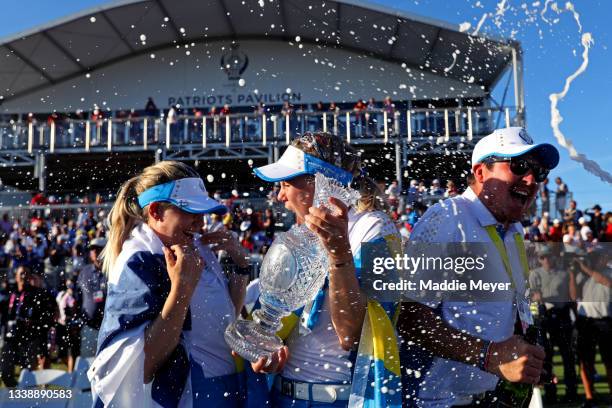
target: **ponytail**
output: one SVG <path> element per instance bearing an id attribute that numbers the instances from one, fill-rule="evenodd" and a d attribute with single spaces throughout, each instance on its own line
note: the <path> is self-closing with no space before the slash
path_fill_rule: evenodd
<path id="1" fill-rule="evenodd" d="M 133 229 L 139 222 L 144 220 L 143 211 L 138 205 L 137 200 L 136 186 L 139 180 L 139 176 L 135 176 L 124 183 L 120 189 L 115 202 L 109 213 L 109 218 L 110 228 L 108 234 L 108 242 L 101 254 L 103 261 L 103 270 L 107 277 L 121 250 L 124 242 L 127 240 Z"/>
<path id="2" fill-rule="evenodd" d="M 355 207 L 358 213 L 362 212 L 377 211 L 382 211 L 388 213 L 388 207 L 385 195 L 378 185 L 375 180 L 365 175 L 360 175 L 354 178 L 353 183 L 354 188 L 360 193 L 360 198 Z"/>
<path id="3" fill-rule="evenodd" d="M 117 259 L 125 242 L 129 237 L 132 231 L 139 223 L 147 221 L 147 208 L 140 208 L 137 199 L 139 194 L 156 185 L 188 177 L 199 177 L 198 173 L 192 168 L 182 162 L 170 161 L 163 161 L 144 169 L 142 173 L 126 181 L 121 187 L 114 204 L 109 213 L 109 221 L 110 225 L 107 244 L 101 255 L 103 262 L 103 272 L 108 276 Z"/>

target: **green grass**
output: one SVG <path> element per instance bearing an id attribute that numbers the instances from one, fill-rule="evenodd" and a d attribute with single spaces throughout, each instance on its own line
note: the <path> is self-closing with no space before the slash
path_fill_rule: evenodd
<path id="1" fill-rule="evenodd" d="M 599 403 L 598 407 L 610 406 L 610 392 L 606 378 L 606 371 L 599 354 L 596 355 L 596 370 L 600 377 L 600 381 L 595 383 L 596 398 L 600 401 L 605 400 L 608 404 Z M 553 357 L 553 372 L 557 377 L 559 381 L 557 385 L 557 394 L 559 398 L 565 395 L 566 391 L 564 382 L 562 358 L 557 351 Z M 584 398 L 584 388 L 579 373 L 580 373 L 578 365 L 576 367 L 577 379 L 579 399 L 582 400 L 578 403 L 572 404 L 564 404 L 544 405 L 547 407 L 571 408 L 580 407 Z"/>

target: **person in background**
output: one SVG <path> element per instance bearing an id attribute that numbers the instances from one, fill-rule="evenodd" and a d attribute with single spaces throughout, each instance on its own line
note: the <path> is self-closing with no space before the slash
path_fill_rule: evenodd
<path id="1" fill-rule="evenodd" d="M 608 212 L 605 217 L 604 217 L 607 221 L 604 232 L 604 237 L 603 241 L 606 242 L 612 242 L 612 212 Z"/>
<path id="2" fill-rule="evenodd" d="M 60 291 L 56 298 L 59 314 L 57 321 L 56 330 L 56 338 L 59 348 L 59 356 L 67 366 L 67 371 L 71 372 L 74 370 L 76 358 L 80 355 L 81 343 L 81 332 L 82 320 L 80 317 L 80 305 L 77 299 L 75 283 L 70 279 L 67 279 L 65 283 L 65 290 Z"/>
<path id="3" fill-rule="evenodd" d="M 13 224 L 10 222 L 8 213 L 6 213 L 2 215 L 2 219 L 0 222 L 0 235 L 4 234 L 4 235 L 8 236 L 12 231 Z"/>
<path id="4" fill-rule="evenodd" d="M 578 273 L 574 280 L 570 280 L 570 287 L 578 300 L 578 311 L 577 326 L 578 332 L 577 351 L 580 364 L 580 373 L 585 392 L 586 401 L 583 406 L 587 408 L 595 406 L 595 397 L 594 380 L 596 351 L 599 347 L 599 353 L 606 372 L 608 386 L 612 391 L 612 344 L 610 340 L 612 336 L 612 268 L 608 265 L 611 259 L 609 249 L 600 248 L 592 253 L 590 265 L 579 259 L 574 260 Z"/>
<path id="5" fill-rule="evenodd" d="M 540 215 L 550 212 L 550 191 L 548 188 L 549 181 L 547 177 L 540 185 L 538 193 L 539 195 L 541 206 L 540 211 Z"/>
<path id="6" fill-rule="evenodd" d="M 49 248 L 49 257 L 44 260 L 45 287 L 55 296 L 58 292 L 61 284 L 65 278 L 66 261 L 70 256 L 70 250 L 67 242 L 68 240 L 68 235 L 59 234 Z"/>
<path id="7" fill-rule="evenodd" d="M 378 135 L 378 109 L 377 103 L 374 98 L 370 97 L 368 101 L 366 108 L 365 118 L 367 123 L 367 134 L 374 138 Z"/>
<path id="8" fill-rule="evenodd" d="M 429 195 L 432 197 L 441 199 L 444 195 L 444 191 L 441 187 L 440 180 L 438 179 L 433 179 L 431 187 L 430 185 Z"/>
<path id="9" fill-rule="evenodd" d="M 540 220 L 538 217 L 534 217 L 532 222 L 528 229 L 527 230 L 527 236 L 530 241 L 540 242 L 544 241 L 544 238 L 540 230 Z"/>
<path id="10" fill-rule="evenodd" d="M 414 179 L 410 181 L 409 187 L 407 193 L 407 200 L 406 204 L 409 205 L 414 206 L 419 200 L 420 202 L 420 195 L 418 187 L 418 181 Z"/>
<path id="11" fill-rule="evenodd" d="M 329 106 L 328 111 L 334 115 L 338 115 L 340 110 L 340 109 L 335 102 L 331 102 Z"/>
<path id="12" fill-rule="evenodd" d="M 145 115 L 148 116 L 153 117 L 151 116 L 156 116 L 160 113 L 155 103 L 152 98 L 153 97 L 148 97 L 145 107 Z"/>
<path id="13" fill-rule="evenodd" d="M 4 345 L 2 349 L 0 360 L 0 375 L 6 387 L 15 387 L 17 382 L 14 376 L 16 365 L 32 370 L 44 367 L 48 356 L 47 342 L 49 331 L 53 325 L 57 311 L 57 306 L 54 297 L 44 289 L 33 286 L 30 282 L 31 272 L 27 266 L 19 266 L 15 274 L 16 287 L 0 306 L 4 328 Z"/>
<path id="14" fill-rule="evenodd" d="M 588 211 L 584 212 L 590 217 L 589 225 L 593 233 L 595 238 L 601 241 L 604 237 L 605 227 L 606 221 L 602 212 L 602 208 L 597 204 L 590 210 L 592 211 Z"/>
<path id="15" fill-rule="evenodd" d="M 105 302 L 107 295 L 107 281 L 106 277 L 102 271 L 102 263 L 100 259 L 100 255 L 106 244 L 106 239 L 102 238 L 96 238 L 90 242 L 88 251 L 89 263 L 84 266 L 80 271 L 76 283 L 77 293 L 80 300 L 83 324 L 81 330 L 81 346 L 80 355 L 84 357 L 91 357 L 95 356 L 98 334 L 103 318 Z"/>
<path id="16" fill-rule="evenodd" d="M 539 231 L 540 235 L 541 236 L 543 241 L 549 241 L 550 238 L 549 235 L 550 230 L 549 219 L 548 213 L 545 212 L 542 217 L 538 226 Z"/>
<path id="17" fill-rule="evenodd" d="M 274 239 L 276 226 L 276 221 L 272 209 L 266 207 L 265 211 L 265 215 L 263 223 L 263 228 L 265 232 L 266 242 L 268 245 L 271 244 Z"/>
<path id="18" fill-rule="evenodd" d="M 553 224 L 550 228 L 548 235 L 551 242 L 562 242 L 564 233 L 563 231 L 563 227 L 560 220 L 557 218 L 553 219 Z"/>
<path id="19" fill-rule="evenodd" d="M 355 117 L 355 135 L 360 138 L 363 134 L 365 123 L 364 113 L 366 109 L 366 103 L 361 99 L 359 99 L 353 108 L 353 112 Z"/>
<path id="20" fill-rule="evenodd" d="M 390 207 L 391 206 L 396 208 L 399 203 L 399 197 L 400 193 L 399 189 L 398 182 L 397 180 L 393 180 L 385 192 L 387 194 Z"/>
<path id="21" fill-rule="evenodd" d="M 447 181 L 446 190 L 443 197 L 447 198 L 451 198 L 454 197 L 458 195 L 458 189 L 456 186 L 454 181 L 450 180 Z"/>
<path id="22" fill-rule="evenodd" d="M 547 339 L 544 343 L 546 354 L 546 366 L 552 367 L 554 347 L 558 347 L 563 363 L 563 376 L 566 389 L 562 402 L 567 403 L 577 401 L 577 390 L 575 360 L 572 341 L 572 335 L 574 327 L 571 315 L 571 302 L 575 301 L 575 292 L 570 291 L 570 282 L 576 278 L 572 269 L 566 270 L 559 264 L 559 256 L 554 254 L 549 245 L 541 244 L 537 250 L 537 254 L 540 267 L 530 271 L 529 279 L 532 301 L 537 303 L 541 312 L 541 318 L 540 325 Z M 557 385 L 553 383 L 545 384 L 545 402 L 551 404 L 557 402 Z"/>
<path id="23" fill-rule="evenodd" d="M 564 213 L 563 218 L 565 222 L 571 222 L 577 225 L 579 224 L 579 220 L 583 217 L 583 215 L 582 211 L 577 208 L 577 204 L 575 200 L 571 200 L 569 204 L 569 207 L 565 209 Z"/>
<path id="24" fill-rule="evenodd" d="M 278 184 L 275 183 L 272 187 L 272 188 L 268 193 L 266 197 L 268 202 L 268 205 L 273 205 L 278 204 L 278 198 L 279 188 Z"/>
<path id="25" fill-rule="evenodd" d="M 418 221 L 420 217 L 419 213 L 416 209 L 414 205 L 407 205 L 406 207 L 407 223 L 409 226 L 409 231 L 413 231 L 412 230 Z"/>
<path id="26" fill-rule="evenodd" d="M 577 231 L 576 226 L 573 222 L 567 222 L 563 224 L 563 230 L 564 232 L 562 240 L 565 246 L 566 250 L 573 251 L 581 246 L 582 241 L 581 240 L 580 233 Z"/>
<path id="27" fill-rule="evenodd" d="M 567 186 L 560 177 L 555 178 L 555 183 L 557 186 L 555 196 L 555 211 L 559 216 L 563 217 L 566 206 L 567 195 L 570 193 Z"/>

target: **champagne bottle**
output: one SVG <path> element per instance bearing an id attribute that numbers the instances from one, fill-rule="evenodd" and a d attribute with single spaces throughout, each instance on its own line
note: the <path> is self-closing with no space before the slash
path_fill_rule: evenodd
<path id="1" fill-rule="evenodd" d="M 498 383 L 496 388 L 493 394 L 496 400 L 491 402 L 489 406 L 500 407 L 528 408 L 533 394 L 534 385 L 522 383 L 515 383 L 502 379 Z M 533 345 L 538 345 L 544 348 L 544 339 L 543 332 L 539 326 L 540 318 L 540 314 L 536 304 L 535 311 L 533 303 L 531 308 L 534 319 L 534 324 L 527 327 L 524 337 L 527 342 Z M 541 382 L 545 383 L 550 381 L 550 376 L 551 370 L 545 366 L 541 378 Z"/>

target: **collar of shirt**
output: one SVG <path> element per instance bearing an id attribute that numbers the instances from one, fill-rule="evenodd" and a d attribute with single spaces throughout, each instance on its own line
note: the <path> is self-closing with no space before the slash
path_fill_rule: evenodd
<path id="1" fill-rule="evenodd" d="M 136 227 L 132 230 L 131 236 L 140 242 L 147 249 L 154 254 L 163 254 L 163 243 L 152 229 L 145 223 L 141 223 Z"/>
<path id="2" fill-rule="evenodd" d="M 503 227 L 495 218 L 478 197 L 469 186 L 461 196 L 472 203 L 471 209 L 473 214 L 483 228 L 490 225 L 494 225 Z M 517 223 L 510 224 L 509 228 L 499 235 L 503 237 L 509 232 L 513 232 L 522 233 L 522 227 L 520 222 L 515 222 Z"/>

